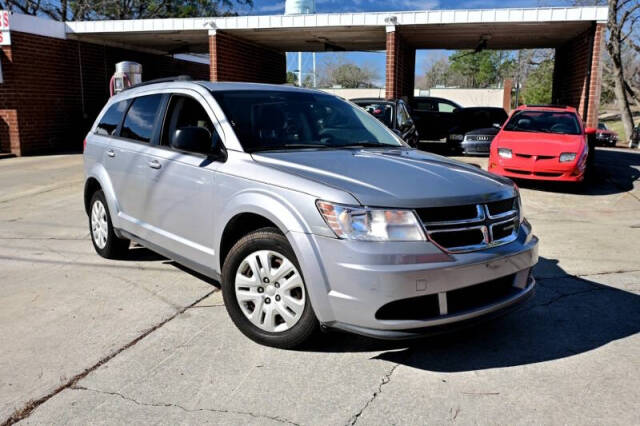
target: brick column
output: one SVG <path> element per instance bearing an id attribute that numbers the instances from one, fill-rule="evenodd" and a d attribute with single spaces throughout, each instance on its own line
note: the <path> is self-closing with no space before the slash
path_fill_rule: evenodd
<path id="1" fill-rule="evenodd" d="M 17 111 L 14 97 L 19 93 L 14 83 L 15 75 L 13 68 L 13 58 L 11 46 L 2 46 L 0 49 L 0 62 L 2 69 L 2 73 L 4 82 L 0 84 L 0 152 L 10 152 L 19 155 L 21 154 Z"/>
<path id="2" fill-rule="evenodd" d="M 585 123 L 589 127 L 597 127 L 602 83 L 602 71 L 603 67 L 602 58 L 602 53 L 604 48 L 606 24 L 600 23 L 596 25 L 593 35 L 591 58 L 590 76 L 588 89 L 587 108 Z"/>
<path id="3" fill-rule="evenodd" d="M 388 26 L 386 38 L 386 76 L 385 95 L 387 99 L 398 98 L 403 98 L 407 99 L 413 98 L 415 74 L 415 49 L 408 45 L 399 33 L 395 26 Z"/>
<path id="4" fill-rule="evenodd" d="M 565 104 L 575 107 L 588 127 L 596 127 L 598 119 L 598 110 L 601 92 L 602 72 L 602 53 L 604 46 L 604 34 L 606 30 L 605 24 L 597 24 L 592 28 L 577 36 L 572 40 L 556 49 L 553 83 L 552 99 L 554 103 Z"/>
<path id="5" fill-rule="evenodd" d="M 286 83 L 286 57 L 284 53 L 266 47 L 231 35 L 218 30 L 210 30 L 209 34 L 210 76 L 211 81 L 240 81 L 279 84 Z"/>

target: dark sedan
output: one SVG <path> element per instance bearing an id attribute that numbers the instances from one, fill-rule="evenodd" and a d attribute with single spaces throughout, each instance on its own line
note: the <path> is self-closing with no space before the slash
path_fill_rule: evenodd
<path id="1" fill-rule="evenodd" d="M 386 100 L 371 98 L 351 99 L 351 101 L 364 109 L 391 129 L 412 147 L 416 147 L 419 140 L 418 132 L 404 101 L 398 99 Z"/>
<path id="2" fill-rule="evenodd" d="M 460 109 L 454 113 L 456 125 L 450 129 L 447 141 L 450 148 L 454 151 L 461 151 L 465 154 L 470 155 L 488 155 L 491 142 L 498 132 L 508 116 L 503 108 L 491 107 L 472 107 Z"/>

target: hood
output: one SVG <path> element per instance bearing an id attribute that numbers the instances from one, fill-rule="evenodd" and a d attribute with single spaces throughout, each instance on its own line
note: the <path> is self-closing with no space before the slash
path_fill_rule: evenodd
<path id="1" fill-rule="evenodd" d="M 573 152 L 580 153 L 583 148 L 584 143 L 584 139 L 583 135 L 575 135 L 542 133 L 524 132 L 502 131 L 498 135 L 494 140 L 495 146 L 501 148 L 509 148 L 515 153 L 530 155 L 548 155 L 557 156 L 564 152 Z"/>
<path id="2" fill-rule="evenodd" d="M 483 128 L 472 130 L 466 133 L 466 135 L 483 135 L 494 136 L 498 133 L 500 129 L 495 127 L 486 127 L 488 128 Z"/>
<path id="3" fill-rule="evenodd" d="M 384 207 L 410 208 L 459 205 L 501 199 L 514 195 L 514 187 L 510 180 L 487 173 L 476 167 L 447 159 L 443 157 L 408 148 L 391 148 L 387 149 L 340 149 L 330 150 L 273 152 L 253 154 L 254 160 L 265 165 L 346 191 L 356 198 L 362 205 Z"/>

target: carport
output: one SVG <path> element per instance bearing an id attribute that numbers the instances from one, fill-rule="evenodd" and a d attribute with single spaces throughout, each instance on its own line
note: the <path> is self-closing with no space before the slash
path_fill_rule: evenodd
<path id="1" fill-rule="evenodd" d="M 575 106 L 589 126 L 595 126 L 597 121 L 602 69 L 601 58 L 607 14 L 607 7 L 574 7 L 568 8 L 491 9 L 483 10 L 440 10 L 408 12 L 352 13 L 285 16 L 251 16 L 212 18 L 85 22 L 67 22 L 67 36 L 84 41 L 142 48 L 166 53 L 209 52 L 211 81 L 247 81 L 283 84 L 286 72 L 285 51 L 308 52 L 386 50 L 386 94 L 388 98 L 412 96 L 415 77 L 415 49 L 499 49 L 556 48 L 556 61 L 553 85 L 553 102 Z"/>

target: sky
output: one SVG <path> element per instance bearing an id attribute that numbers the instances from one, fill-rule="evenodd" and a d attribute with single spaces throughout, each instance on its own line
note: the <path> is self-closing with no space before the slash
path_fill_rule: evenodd
<path id="1" fill-rule="evenodd" d="M 416 10 L 451 9 L 506 8 L 556 6 L 570 6 L 571 0 L 316 0 L 317 13 L 362 12 Z M 325 61 L 330 60 L 337 55 L 341 55 L 343 61 L 370 65 L 379 70 L 381 74 L 375 82 L 381 85 L 384 80 L 385 58 L 384 52 L 348 52 L 346 53 L 318 53 L 316 59 L 318 67 Z M 284 0 L 254 0 L 254 7 L 250 9 L 238 9 L 239 14 L 266 15 L 284 14 Z M 446 51 L 429 51 L 423 50 L 416 53 L 416 75 L 423 74 L 428 64 L 436 58 L 451 53 Z M 287 54 L 287 71 L 293 71 L 298 69 L 298 57 L 297 53 L 292 52 Z M 311 73 L 312 67 L 311 54 L 303 54 L 303 73 Z"/>

